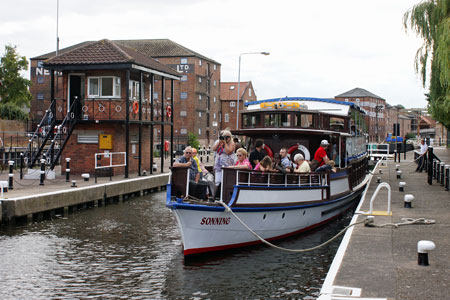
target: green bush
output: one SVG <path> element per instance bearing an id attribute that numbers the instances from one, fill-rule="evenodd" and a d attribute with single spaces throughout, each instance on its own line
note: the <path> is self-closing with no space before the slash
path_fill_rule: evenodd
<path id="1" fill-rule="evenodd" d="M 28 120 L 29 118 L 28 114 L 24 112 L 21 108 L 16 105 L 12 103 L 0 103 L 0 118 L 10 120 Z"/>
<path id="2" fill-rule="evenodd" d="M 410 139 L 414 139 L 416 138 L 416 134 L 411 132 L 409 133 L 407 133 L 405 138 L 406 140 Z"/>
<path id="3" fill-rule="evenodd" d="M 160 151 L 158 150 L 154 150 L 153 155 L 155 158 L 161 157 L 160 156 Z"/>

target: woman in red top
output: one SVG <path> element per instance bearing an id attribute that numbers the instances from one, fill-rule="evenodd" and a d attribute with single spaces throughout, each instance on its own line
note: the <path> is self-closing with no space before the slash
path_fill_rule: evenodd
<path id="1" fill-rule="evenodd" d="M 327 140 L 322 140 L 321 143 L 320 147 L 316 150 L 314 157 L 314 161 L 315 160 L 319 162 L 319 167 L 325 165 L 328 161 L 329 159 L 326 152 L 326 148 L 327 148 L 329 144 Z"/>

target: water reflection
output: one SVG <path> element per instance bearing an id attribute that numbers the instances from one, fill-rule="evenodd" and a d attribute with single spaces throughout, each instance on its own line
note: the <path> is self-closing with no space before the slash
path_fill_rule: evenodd
<path id="1" fill-rule="evenodd" d="M 325 248 L 304 254 L 287 253 L 263 245 L 201 257 L 193 260 L 185 260 L 182 254 L 179 233 L 172 214 L 164 205 L 165 193 L 158 193 L 148 196 L 134 199 L 128 202 L 93 209 L 70 215 L 68 219 L 59 219 L 31 224 L 20 227 L 4 227 L 0 229 L 0 299 L 222 299 L 254 299 L 283 298 L 314 299 L 317 295 L 340 241 L 334 242 Z M 347 216 L 302 237 L 295 237 L 279 242 L 281 246 L 289 248 L 308 248 L 326 241 L 350 221 Z"/>

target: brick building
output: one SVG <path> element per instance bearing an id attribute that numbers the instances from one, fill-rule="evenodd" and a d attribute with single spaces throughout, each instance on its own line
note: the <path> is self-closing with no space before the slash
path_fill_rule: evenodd
<path id="1" fill-rule="evenodd" d="M 385 140 L 386 134 L 386 120 L 385 116 L 386 100 L 364 89 L 360 88 L 356 88 L 336 96 L 334 99 L 347 102 L 352 102 L 359 106 L 366 111 L 366 123 L 368 130 L 369 138 L 369 142 L 381 142 Z"/>
<path id="2" fill-rule="evenodd" d="M 71 158 L 71 173 L 94 173 L 96 157 L 98 165 L 108 165 L 112 156 L 112 164 L 127 164 L 124 168 L 113 168 L 114 174 L 136 172 L 140 175 L 142 169 L 152 172 L 153 160 L 153 143 L 163 143 L 163 137 L 170 137 L 170 132 L 164 133 L 164 129 L 173 125 L 173 118 L 167 118 L 164 113 L 157 121 L 154 110 L 165 111 L 168 106 L 173 107 L 176 97 L 174 93 L 174 81 L 180 79 L 180 74 L 173 69 L 127 46 L 108 40 L 86 42 L 61 50 L 56 57 L 54 52 L 32 59 L 31 78 L 34 86 L 32 108 L 32 112 L 35 117 L 42 117 L 36 134 L 32 136 L 33 143 L 43 141 L 39 146 L 39 152 L 35 150 L 25 154 L 29 163 L 41 154 L 42 150 L 47 149 L 49 164 L 54 165 L 60 156 Z M 170 102 L 155 103 L 153 95 L 157 92 L 165 98 L 169 95 Z M 157 129 L 161 130 L 161 138 L 156 139 L 152 133 Z M 123 152 L 125 155 L 111 156 L 113 152 Z M 161 157 L 161 171 L 165 160 Z M 156 86 L 155 81 L 159 82 L 160 90 Z M 102 137 L 108 142 L 102 143 Z M 96 152 L 104 155 L 95 156 Z"/>
<path id="3" fill-rule="evenodd" d="M 237 106 L 238 82 L 222 82 L 220 86 L 220 96 L 221 110 L 222 114 L 220 119 L 221 129 L 229 128 L 232 130 L 236 129 Z M 240 82 L 240 86 L 239 91 L 240 94 L 239 99 L 239 112 L 245 109 L 244 103 L 248 101 L 256 101 L 257 97 L 254 91 L 251 80 L 247 82 Z M 239 126 L 242 124 L 240 119 Z"/>
<path id="4" fill-rule="evenodd" d="M 410 117 L 402 112 L 402 108 L 398 106 L 392 106 L 388 104 L 386 106 L 386 116 L 387 114 L 386 123 L 386 133 L 389 135 L 395 136 L 394 131 L 394 124 L 399 124 L 400 133 L 399 136 L 404 138 L 408 133 L 412 132 L 411 125 L 411 117 Z"/>
<path id="5" fill-rule="evenodd" d="M 210 145 L 214 140 L 218 133 L 220 122 L 220 99 L 219 95 L 220 89 L 220 72 L 221 64 L 168 39 L 143 39 L 141 40 L 120 40 L 114 42 L 129 46 L 141 52 L 178 71 L 181 76 L 181 81 L 175 82 L 176 108 L 174 122 L 174 131 L 175 140 L 178 150 L 182 150 L 187 143 L 188 132 L 197 134 L 201 145 Z M 160 96 L 156 92 L 155 97 L 156 101 L 161 101 Z M 155 88 L 158 89 L 160 83 L 156 82 Z M 160 135 L 156 131 L 155 135 Z"/>

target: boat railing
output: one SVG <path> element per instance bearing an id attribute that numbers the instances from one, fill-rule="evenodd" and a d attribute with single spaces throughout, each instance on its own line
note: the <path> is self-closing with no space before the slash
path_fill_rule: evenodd
<path id="1" fill-rule="evenodd" d="M 254 171 L 248 170 L 237 170 L 236 185 L 243 186 L 256 186 L 279 187 L 315 187 L 320 186 L 329 185 L 329 177 L 327 173 L 291 173 L 285 174 L 281 173 L 269 172 Z"/>

